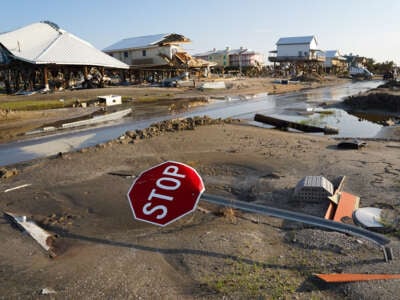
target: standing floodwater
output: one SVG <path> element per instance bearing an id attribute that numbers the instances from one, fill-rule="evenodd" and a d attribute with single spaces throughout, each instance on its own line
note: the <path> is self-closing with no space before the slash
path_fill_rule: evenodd
<path id="1" fill-rule="evenodd" d="M 56 154 L 60 152 L 68 152 L 102 143 L 118 137 L 128 130 L 143 129 L 153 123 L 172 118 L 208 115 L 213 118 L 225 118 L 229 117 L 245 119 L 252 121 L 256 113 L 291 119 L 301 122 L 318 123 L 339 127 L 339 136 L 356 137 L 374 137 L 380 130 L 382 126 L 366 121 L 359 121 L 357 117 L 350 116 L 345 111 L 334 109 L 332 113 L 316 113 L 312 115 L 300 115 L 295 111 L 307 110 L 307 108 L 317 108 L 320 103 L 331 101 L 340 101 L 345 97 L 377 87 L 381 83 L 377 81 L 367 81 L 365 82 L 349 83 L 338 86 L 333 86 L 285 94 L 256 97 L 252 99 L 233 99 L 216 101 L 208 105 L 191 109 L 181 113 L 172 113 L 167 110 L 158 108 L 156 104 L 138 107 L 134 107 L 133 118 L 122 120 L 116 123 L 104 125 L 94 128 L 85 128 L 70 132 L 60 132 L 52 136 L 38 137 L 27 140 L 14 142 L 0 145 L 0 166 L 2 166 Z"/>

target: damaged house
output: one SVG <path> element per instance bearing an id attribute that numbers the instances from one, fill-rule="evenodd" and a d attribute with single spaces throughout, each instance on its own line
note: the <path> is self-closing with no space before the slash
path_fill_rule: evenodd
<path id="1" fill-rule="evenodd" d="M 326 51 L 325 52 L 326 60 L 324 65 L 327 73 L 340 74 L 342 74 L 347 71 L 348 67 L 347 63 L 347 59 L 341 54 L 339 50 L 328 50 Z"/>
<path id="2" fill-rule="evenodd" d="M 168 33 L 128 38 L 119 41 L 103 49 L 104 52 L 130 66 L 130 76 L 133 76 L 135 80 L 139 82 L 148 81 L 156 81 L 180 75 L 183 73 L 190 72 L 198 76 L 208 76 L 209 67 L 214 64 L 201 59 L 197 59 L 188 54 L 180 45 L 192 41 L 183 35 L 172 33 Z"/>
<path id="3" fill-rule="evenodd" d="M 101 86 L 105 70 L 119 70 L 128 69 L 129 66 L 97 49 L 89 43 L 60 28 L 52 22 L 44 21 L 45 22 L 34 23 L 16 30 L 0 34 L 0 82 L 3 82 L 7 93 L 14 93 L 20 90 L 29 91 L 40 89 L 46 90 L 67 88 L 78 85 L 88 87 L 96 82 L 96 86 Z"/>

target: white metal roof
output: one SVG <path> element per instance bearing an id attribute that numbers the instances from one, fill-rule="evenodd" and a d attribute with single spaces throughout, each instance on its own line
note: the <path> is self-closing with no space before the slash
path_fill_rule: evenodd
<path id="1" fill-rule="evenodd" d="M 140 48 L 147 47 L 155 45 L 160 42 L 166 37 L 170 35 L 170 33 L 162 33 L 164 34 L 160 34 L 150 35 L 144 36 L 134 37 L 123 39 L 103 49 L 103 51 L 108 52 L 113 51 L 130 49 L 135 48 Z"/>
<path id="2" fill-rule="evenodd" d="M 300 44 L 307 44 L 311 43 L 311 42 L 314 38 L 316 43 L 316 40 L 314 36 L 299 36 L 297 37 L 286 37 L 280 38 L 276 44 L 277 45 L 281 45 Z"/>
<path id="3" fill-rule="evenodd" d="M 335 58 L 343 60 L 346 60 L 341 54 L 339 50 L 328 50 L 324 51 L 325 53 L 325 57 L 328 58 Z"/>
<path id="4" fill-rule="evenodd" d="M 16 30 L 0 34 L 0 43 L 17 59 L 25 61 L 34 64 L 49 64 L 72 65 L 81 65 L 98 66 L 123 69 L 128 69 L 129 66 L 97 49 L 89 43 L 59 28 L 54 24 L 43 22 L 39 22 L 23 27 Z"/>
<path id="5" fill-rule="evenodd" d="M 192 56 L 199 57 L 208 56 L 214 54 L 227 54 L 231 55 L 244 54 L 257 54 L 257 52 L 253 50 L 245 48 L 239 48 L 237 49 L 233 49 L 215 50 L 211 50 L 206 52 L 195 54 Z"/>

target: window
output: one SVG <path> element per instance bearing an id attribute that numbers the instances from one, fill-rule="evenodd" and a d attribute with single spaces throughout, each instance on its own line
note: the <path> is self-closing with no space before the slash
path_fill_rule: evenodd
<path id="1" fill-rule="evenodd" d="M 146 56 L 147 52 L 146 54 L 146 50 L 142 50 L 142 56 Z"/>
<path id="2" fill-rule="evenodd" d="M 124 58 L 128 58 L 128 52 L 126 50 L 124 53 Z"/>

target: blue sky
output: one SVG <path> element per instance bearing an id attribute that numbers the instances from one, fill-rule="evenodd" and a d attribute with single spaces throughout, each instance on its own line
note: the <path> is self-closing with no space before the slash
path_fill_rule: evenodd
<path id="1" fill-rule="evenodd" d="M 274 0 L 184 0 L 154 1 L 118 0 L 109 1 L 99 0 L 95 1 L 71 0 L 14 0 L 1 2 L 0 32 L 9 31 L 42 20 L 49 20 L 57 24 L 62 28 L 93 44 L 97 48 L 102 49 L 123 38 L 153 34 L 175 32 L 189 37 L 193 42 L 185 47 L 191 53 L 207 51 L 213 48 L 222 49 L 228 46 L 235 48 L 242 46 L 266 53 L 275 48 L 275 44 L 279 37 L 288 36 L 315 35 L 322 50 L 340 49 L 343 53 L 351 53 L 374 58 L 378 61 L 393 60 L 400 66 L 400 0 L 336 0 L 332 1 L 318 0 L 288 0 L 284 1 Z"/>

